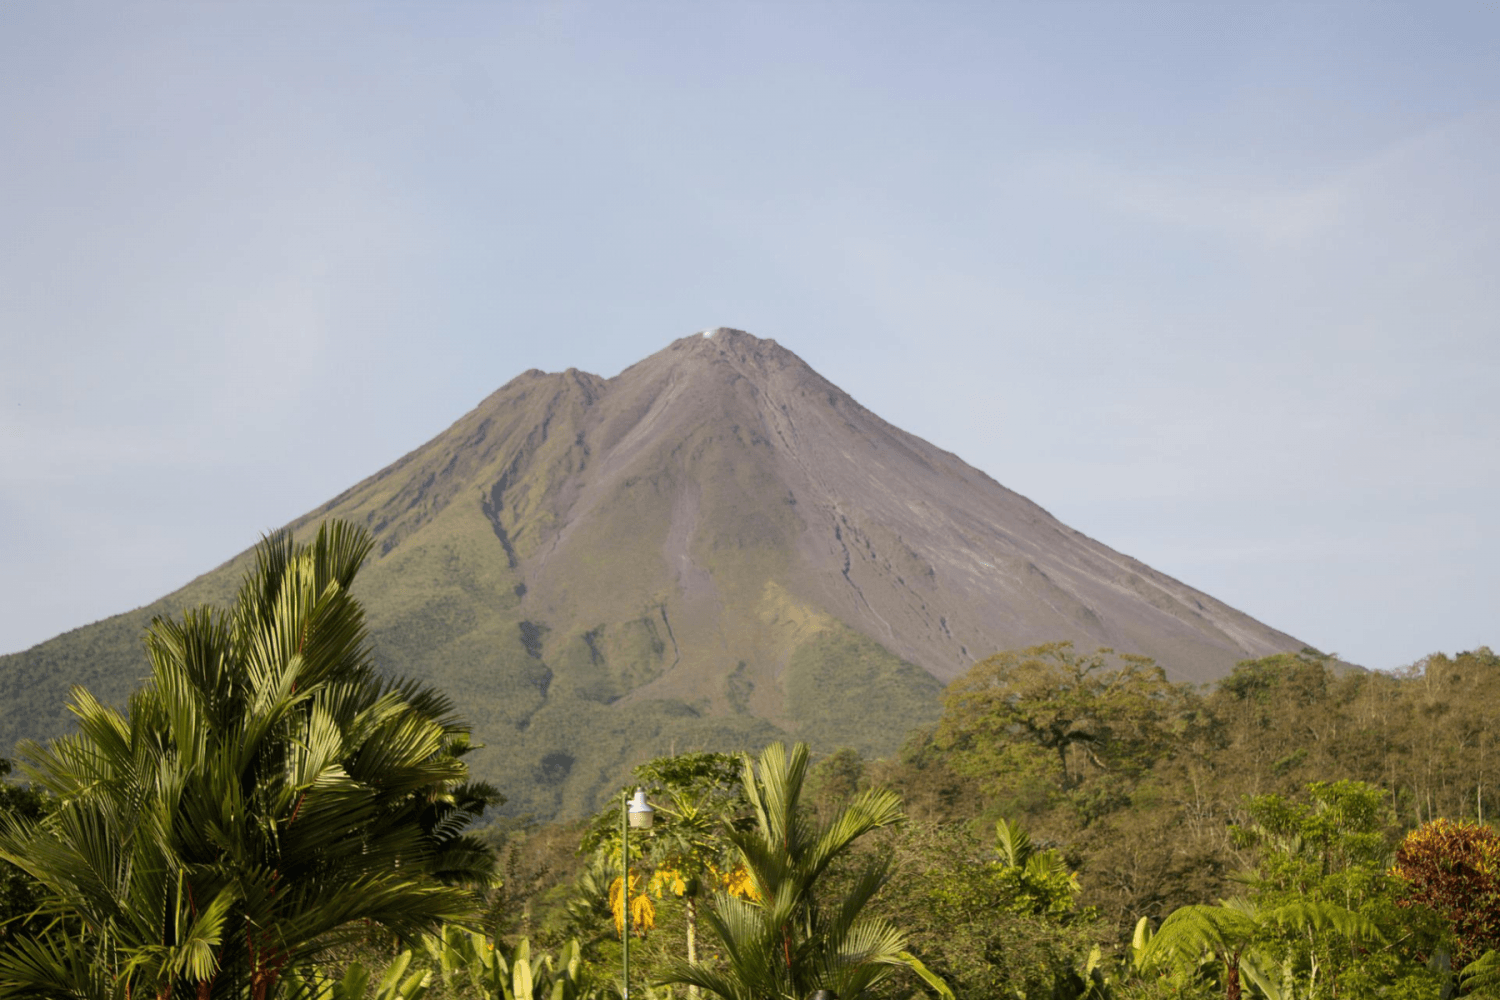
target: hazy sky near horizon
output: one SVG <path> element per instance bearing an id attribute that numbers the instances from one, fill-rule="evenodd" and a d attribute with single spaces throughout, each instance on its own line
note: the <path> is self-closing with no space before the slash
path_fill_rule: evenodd
<path id="1" fill-rule="evenodd" d="M 1074 527 L 1316 646 L 1378 669 L 1500 640 L 1500 9 L 1491 4 L 267 3 L 22 3 L 0 7 L 0 652 L 11 652 L 162 596 L 421 444 L 522 370 L 578 368 L 610 376 L 682 335 L 722 324 L 776 339 L 884 418 L 955 453 Z"/>

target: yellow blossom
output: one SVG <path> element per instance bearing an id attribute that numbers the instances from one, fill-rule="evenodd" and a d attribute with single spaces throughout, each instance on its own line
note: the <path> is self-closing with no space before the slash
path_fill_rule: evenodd
<path id="1" fill-rule="evenodd" d="M 666 891 L 680 897 L 686 893 L 687 883 L 681 872 L 671 868 L 664 867 L 657 870 L 653 875 L 649 885 L 650 890 L 660 899 Z"/>
<path id="2" fill-rule="evenodd" d="M 738 865 L 726 873 L 714 873 L 719 880 L 726 893 L 753 901 L 759 901 L 759 895 L 749 871 L 742 865 Z"/>
<path id="3" fill-rule="evenodd" d="M 640 894 L 633 899 L 631 908 L 632 924 L 643 934 L 654 927 L 655 909 L 653 902 L 647 894 Z"/>
<path id="4" fill-rule="evenodd" d="M 632 926 L 641 935 L 654 927 L 655 909 L 649 898 L 642 890 L 642 876 L 636 872 L 630 872 L 630 911 Z M 624 881 L 622 877 L 616 877 L 610 885 L 609 902 L 617 932 L 623 934 L 624 926 Z"/>

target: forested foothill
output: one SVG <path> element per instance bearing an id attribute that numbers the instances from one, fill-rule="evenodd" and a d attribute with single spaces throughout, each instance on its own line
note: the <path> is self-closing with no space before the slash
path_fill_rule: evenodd
<path id="1" fill-rule="evenodd" d="M 1074 999 L 1500 997 L 1500 835 L 1489 823 L 1500 800 L 1500 658 L 1487 649 L 1428 658 L 1394 675 L 1359 671 L 1312 649 L 1242 663 L 1215 686 L 1175 685 L 1148 659 L 1057 643 L 990 655 L 944 691 L 940 716 L 887 760 L 773 743 L 756 755 L 687 747 L 644 763 L 591 820 L 545 824 L 503 813 L 501 789 L 470 781 L 465 758 L 476 752 L 459 710 L 440 692 L 378 673 L 352 583 L 371 542 L 362 531 L 332 521 L 304 545 L 281 533 L 266 540 L 233 605 L 155 621 L 146 638 L 152 674 L 121 709 L 74 689 L 75 735 L 18 748 L 18 767 L 0 790 L 0 998 L 586 998 L 619 997 L 626 926 L 634 996 L 804 1000 L 822 989 L 844 1000 L 925 996 Z M 650 828 L 630 829 L 625 873 L 624 797 L 639 787 L 656 811 Z"/>

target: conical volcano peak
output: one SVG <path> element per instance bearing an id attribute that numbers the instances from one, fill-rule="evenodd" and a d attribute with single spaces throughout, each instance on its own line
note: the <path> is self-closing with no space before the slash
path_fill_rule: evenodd
<path id="1" fill-rule="evenodd" d="M 802 363 L 796 356 L 773 339 L 761 338 L 742 330 L 728 327 L 716 327 L 675 340 L 663 353 L 673 353 L 697 359 L 710 361 L 718 359 L 780 366 L 791 362 Z"/>
<path id="2" fill-rule="evenodd" d="M 773 339 L 761 338 L 742 330 L 726 327 L 717 327 L 681 338 L 621 374 L 620 379 L 628 381 L 653 374 L 669 379 L 717 385 L 719 390 L 744 381 L 758 393 L 774 387 L 784 390 L 802 388 L 820 395 L 830 392 L 845 399 L 844 394 L 820 375 L 800 357 Z"/>
<path id="3" fill-rule="evenodd" d="M 762 345 L 776 346 L 776 340 L 760 338 L 746 331 L 736 328 L 719 326 L 701 331 L 698 335 L 706 340 L 713 340 L 718 342 L 720 346 L 731 344 L 736 344 L 742 347 L 756 348 Z"/>

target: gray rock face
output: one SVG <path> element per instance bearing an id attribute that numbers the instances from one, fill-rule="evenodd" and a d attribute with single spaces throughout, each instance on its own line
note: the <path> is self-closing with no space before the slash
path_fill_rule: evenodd
<path id="1" fill-rule="evenodd" d="M 609 479 L 632 467 L 654 445 L 688 439 L 698 427 L 717 425 L 744 438 L 734 463 L 777 486 L 764 492 L 795 510 L 795 560 L 788 567 L 787 588 L 945 682 L 997 649 L 1068 638 L 1086 649 L 1101 645 L 1154 657 L 1178 680 L 1206 681 L 1223 675 L 1239 660 L 1302 647 L 1301 642 L 1063 525 L 1041 508 L 945 451 L 884 422 L 780 345 L 736 330 L 720 329 L 682 339 L 602 385 L 600 407 L 635 419 L 606 418 L 592 497 L 607 496 Z M 687 557 L 702 498 L 689 486 L 673 497 L 673 527 L 664 556 L 672 563 L 684 600 L 711 589 L 712 580 Z M 587 499 L 569 511 L 572 518 L 588 517 L 592 506 Z"/>

